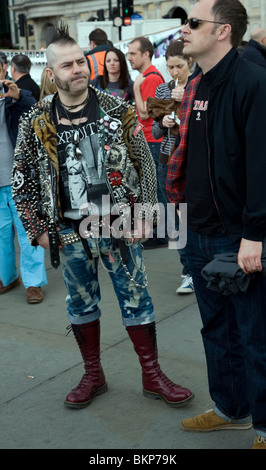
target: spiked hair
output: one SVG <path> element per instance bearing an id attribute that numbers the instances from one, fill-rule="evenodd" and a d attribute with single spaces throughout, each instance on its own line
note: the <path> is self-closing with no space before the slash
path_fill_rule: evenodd
<path id="1" fill-rule="evenodd" d="M 76 40 L 69 35 L 69 25 L 61 21 L 54 25 L 54 32 L 49 45 L 46 52 L 47 57 L 48 67 L 52 67 L 55 59 L 53 51 L 54 46 L 58 46 L 73 45 L 77 44 Z"/>
<path id="2" fill-rule="evenodd" d="M 57 44 L 64 45 L 70 43 L 74 44 L 76 43 L 75 39 L 70 36 L 69 31 L 69 25 L 65 23 L 62 21 L 58 21 L 54 26 L 54 32 L 51 40 L 51 44 Z"/>

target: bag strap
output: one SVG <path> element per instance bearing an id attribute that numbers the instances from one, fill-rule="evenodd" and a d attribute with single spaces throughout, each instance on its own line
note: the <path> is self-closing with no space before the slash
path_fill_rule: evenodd
<path id="1" fill-rule="evenodd" d="M 143 77 L 145 77 L 145 79 L 148 75 L 153 74 L 157 75 L 161 77 L 164 83 L 165 83 L 165 81 L 162 75 L 158 72 L 153 71 L 151 72 L 150 72 L 145 75 L 143 73 Z"/>

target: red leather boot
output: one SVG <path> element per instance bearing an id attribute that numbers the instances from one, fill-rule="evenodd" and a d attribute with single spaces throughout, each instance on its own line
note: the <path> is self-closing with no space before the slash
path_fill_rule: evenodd
<path id="1" fill-rule="evenodd" d="M 72 408 L 83 408 L 89 405 L 94 397 L 107 391 L 107 386 L 100 361 L 100 324 L 99 319 L 93 322 L 80 325 L 72 324 L 72 329 L 80 350 L 84 363 L 85 372 L 81 379 L 80 383 L 68 394 L 65 400 L 65 406 Z"/>
<path id="2" fill-rule="evenodd" d="M 155 322 L 148 324 L 129 327 L 126 328 L 135 350 L 138 355 L 142 370 L 143 395 L 153 399 L 163 399 L 170 407 L 180 407 L 186 405 L 194 396 L 190 390 L 174 383 L 162 372 L 158 362 Z"/>

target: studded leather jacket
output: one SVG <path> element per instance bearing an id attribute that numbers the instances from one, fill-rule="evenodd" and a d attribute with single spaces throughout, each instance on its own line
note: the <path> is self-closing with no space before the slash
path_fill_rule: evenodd
<path id="1" fill-rule="evenodd" d="M 13 196 L 18 214 L 21 219 L 31 245 L 37 245 L 36 238 L 44 232 L 48 231 L 51 249 L 56 247 L 57 234 L 56 227 L 63 219 L 61 208 L 59 190 L 59 165 L 57 151 L 57 140 L 56 127 L 53 119 L 56 96 L 39 102 L 26 114 L 20 120 L 19 130 L 14 159 L 13 178 Z M 142 131 L 139 127 L 134 108 L 123 101 L 97 90 L 90 86 L 90 91 L 97 95 L 100 111 L 100 119 L 97 124 L 101 143 L 107 185 L 109 189 L 111 202 L 119 206 L 124 205 L 138 208 L 137 218 L 148 219 L 155 224 L 157 215 L 157 188 L 155 167 L 152 156 Z M 100 125 L 101 120 L 106 116 L 120 125 L 114 127 L 113 132 L 107 134 L 105 127 Z M 122 165 L 120 169 L 112 168 L 112 153 L 118 151 L 122 154 Z"/>

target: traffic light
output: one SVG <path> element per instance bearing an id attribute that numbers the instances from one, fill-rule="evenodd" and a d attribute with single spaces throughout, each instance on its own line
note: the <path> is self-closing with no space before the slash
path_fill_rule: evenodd
<path id="1" fill-rule="evenodd" d="M 33 36 L 34 34 L 34 29 L 33 25 L 29 24 L 28 27 L 28 36 Z"/>
<path id="2" fill-rule="evenodd" d="M 123 23 L 126 27 L 127 26 L 131 24 L 131 16 L 132 16 L 134 11 L 134 7 L 133 0 L 122 0 L 122 15 Z"/>
<path id="3" fill-rule="evenodd" d="M 97 11 L 97 20 L 100 21 L 105 21 L 104 9 L 101 9 Z"/>
<path id="4" fill-rule="evenodd" d="M 18 15 L 19 29 L 20 35 L 21 37 L 25 37 L 25 32 L 26 20 L 26 16 L 24 14 L 20 14 Z"/>

